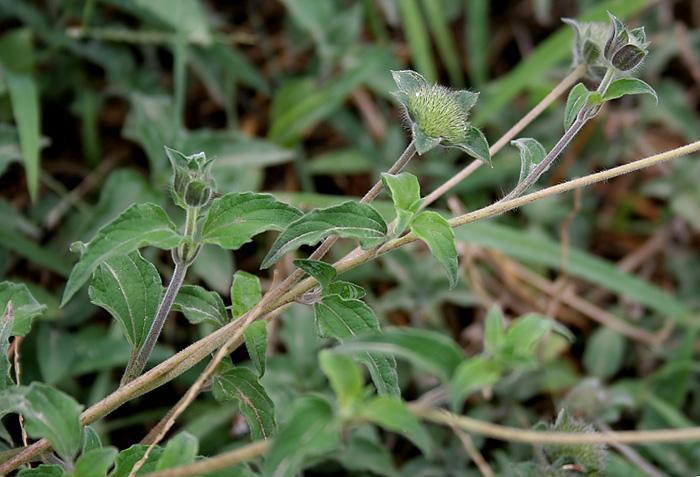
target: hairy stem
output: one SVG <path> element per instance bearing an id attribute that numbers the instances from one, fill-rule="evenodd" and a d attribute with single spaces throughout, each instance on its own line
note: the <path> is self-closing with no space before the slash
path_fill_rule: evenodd
<path id="1" fill-rule="evenodd" d="M 93 422 L 103 417 L 130 400 L 162 385 L 189 369 L 207 356 L 237 332 L 246 316 L 240 318 L 196 342 L 111 394 L 82 413 L 81 422 L 85 425 Z M 688 145 L 560 184 L 505 202 L 500 202 L 484 208 L 452 219 L 450 223 L 453 228 L 469 223 L 495 216 L 539 199 L 586 186 L 661 163 L 677 157 L 700 151 L 700 140 Z M 387 242 L 379 251 L 370 253 L 366 251 L 340 260 L 334 265 L 339 274 L 385 253 L 417 240 L 411 233 L 400 238 Z M 309 291 L 318 283 L 310 278 L 301 282 L 266 306 L 260 313 L 262 319 L 273 311 L 278 312 L 279 308 L 293 301 L 294 297 L 299 296 Z M 24 449 L 17 455 L 0 466 L 0 475 L 6 474 L 49 448 L 49 443 L 45 438 Z M 233 349 L 244 342 L 239 338 L 236 343 L 231 343 L 228 348 Z"/>
<path id="2" fill-rule="evenodd" d="M 134 360 L 129 362 L 121 381 L 120 386 L 124 386 L 140 375 L 145 367 L 159 337 L 170 310 L 185 277 L 188 266 L 186 263 L 181 263 L 176 259 L 174 271 L 167 289 L 163 298 L 160 304 L 145 341 Z"/>

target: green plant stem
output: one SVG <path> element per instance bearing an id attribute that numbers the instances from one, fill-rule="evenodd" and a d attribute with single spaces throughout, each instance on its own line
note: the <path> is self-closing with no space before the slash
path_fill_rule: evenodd
<path id="1" fill-rule="evenodd" d="M 123 386 L 138 377 L 143 371 L 159 337 L 173 303 L 183 283 L 187 270 L 198 254 L 199 248 L 188 243 L 183 243 L 177 249 L 172 251 L 172 255 L 175 266 L 170 282 L 143 344 L 134 358 L 130 359 L 119 386 Z M 189 206 L 186 210 L 185 237 L 194 238 L 196 231 L 197 219 L 201 208 Z"/>
<path id="2" fill-rule="evenodd" d="M 451 413 L 442 409 L 417 407 L 413 407 L 414 414 L 418 417 L 433 423 L 456 427 L 468 432 L 510 442 L 518 442 L 534 444 L 563 444 L 608 443 L 643 444 L 667 442 L 687 442 L 700 440 L 700 427 L 694 427 L 678 429 L 668 429 L 637 431 L 624 431 L 605 433 L 588 433 L 537 431 L 514 428 Z"/>
<path id="3" fill-rule="evenodd" d="M 546 156 L 528 175 L 525 179 L 516 186 L 511 192 L 501 199 L 501 201 L 508 201 L 520 195 L 536 181 L 551 165 L 558 157 L 564 149 L 569 144 L 588 121 L 597 115 L 600 110 L 602 105 L 599 104 L 592 107 L 584 106 L 577 115 L 576 119 L 550 152 Z M 610 85 L 615 75 L 615 68 L 609 67 L 596 90 L 603 96 Z"/>
<path id="4" fill-rule="evenodd" d="M 206 357 L 213 351 L 235 335 L 248 315 L 244 315 L 241 319 L 232 322 L 196 342 L 119 389 L 84 411 L 81 416 L 81 424 L 87 425 L 103 417 L 130 400 L 162 385 L 178 376 Z M 451 219 L 450 223 L 453 228 L 479 220 L 492 217 L 536 200 L 600 182 L 628 173 L 659 164 L 674 158 L 700 151 L 700 140 L 688 145 L 560 184 L 505 202 L 500 202 L 476 211 Z M 366 251 L 340 260 L 334 265 L 338 272 L 344 272 L 374 258 L 379 254 L 385 253 L 417 240 L 415 236 L 409 235 L 387 242 L 378 252 Z M 297 296 L 309 291 L 318 283 L 310 278 L 299 283 L 283 295 L 279 295 L 260 311 L 260 318 L 265 319 L 272 313 L 278 313 Z M 50 445 L 46 439 L 41 439 L 0 466 L 0 475 L 4 475 L 48 449 Z M 239 338 L 235 343 L 231 343 L 228 347 L 232 349 L 242 344 L 243 340 Z"/>
<path id="5" fill-rule="evenodd" d="M 489 149 L 489 155 L 493 156 L 498 152 L 560 96 L 582 77 L 587 68 L 583 65 L 577 68 L 566 77 L 544 98 L 530 111 L 512 127 L 495 143 Z M 425 198 L 421 208 L 425 208 L 446 192 L 470 175 L 484 163 L 479 160 L 475 160 L 460 172 L 448 180 L 428 195 Z"/>
<path id="6" fill-rule="evenodd" d="M 271 445 L 271 440 L 262 440 L 244 446 L 239 448 L 195 463 L 161 471 L 144 474 L 141 477 L 186 477 L 196 475 L 201 475 L 248 461 L 265 453 Z"/>
<path id="7" fill-rule="evenodd" d="M 134 360 L 129 362 L 121 381 L 120 386 L 124 386 L 140 375 L 145 367 L 161 332 L 170 310 L 184 279 L 188 266 L 186 263 L 179 263 L 176 261 L 175 267 L 170 282 L 163 298 L 160 304 L 145 341 Z"/>

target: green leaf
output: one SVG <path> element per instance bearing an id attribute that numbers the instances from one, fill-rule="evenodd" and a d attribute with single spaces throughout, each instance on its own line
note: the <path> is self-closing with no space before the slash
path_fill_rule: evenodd
<path id="1" fill-rule="evenodd" d="M 268 344 L 267 321 L 256 321 L 249 325 L 244 331 L 245 344 L 250 357 L 258 373 L 259 377 L 261 377 L 265 374 L 266 362 L 266 356 Z"/>
<path id="2" fill-rule="evenodd" d="M 246 193 L 230 193 L 213 201 L 203 226 L 201 243 L 214 243 L 224 248 L 235 250 L 251 240 L 253 236 L 269 230 L 282 230 L 303 215 L 298 209 L 276 199 L 270 194 Z"/>
<path id="3" fill-rule="evenodd" d="M 398 473 L 394 464 L 392 455 L 379 441 L 379 439 L 373 436 L 367 437 L 368 432 L 361 432 L 367 429 L 372 432 L 376 429 L 368 424 L 363 427 L 354 431 L 346 441 L 346 445 L 342 453 L 339 453 L 336 457 L 346 469 L 353 471 L 368 471 L 370 475 L 376 475 L 388 477 L 398 477 Z"/>
<path id="4" fill-rule="evenodd" d="M 392 76 L 399 90 L 406 93 L 414 92 L 416 90 L 428 84 L 427 83 L 426 79 L 421 75 L 415 71 L 411 70 L 400 70 L 398 71 L 391 71 Z"/>
<path id="5" fill-rule="evenodd" d="M 537 140 L 530 138 L 520 138 L 509 142 L 514 146 L 518 148 L 520 153 L 521 165 L 520 175 L 518 181 L 519 185 L 544 158 L 547 154 L 545 149 Z"/>
<path id="6" fill-rule="evenodd" d="M 624 78 L 612 82 L 601 99 L 607 101 L 619 98 L 625 95 L 642 94 L 649 94 L 653 96 L 658 105 L 658 95 L 654 89 L 642 80 L 635 78 Z"/>
<path id="7" fill-rule="evenodd" d="M 21 470 L 17 475 L 17 477 L 56 477 L 71 476 L 71 474 L 66 473 L 60 465 L 50 465 L 41 464 L 37 468 Z"/>
<path id="8" fill-rule="evenodd" d="M 308 457 L 322 455 L 334 450 L 340 446 L 340 426 L 334 417 L 331 405 L 323 399 L 317 396 L 307 395 L 297 401 L 287 424 L 274 440 L 269 450 L 266 454 L 263 466 L 263 476 L 268 477 L 291 477 L 296 476 Z"/>
<path id="9" fill-rule="evenodd" d="M 99 436 L 95 430 L 91 426 L 87 425 L 83 427 L 82 450 L 82 454 L 86 454 L 92 450 L 102 448 L 102 444 Z"/>
<path id="10" fill-rule="evenodd" d="M 407 172 L 403 172 L 396 175 L 385 173 L 381 173 L 381 179 L 385 188 L 391 192 L 391 196 L 397 210 L 399 209 L 413 211 L 415 212 L 421 204 L 420 187 L 418 180 L 416 176 Z"/>
<path id="11" fill-rule="evenodd" d="M 339 355 L 327 350 L 322 350 L 319 354 L 319 363 L 321 369 L 328 379 L 341 407 L 346 409 L 350 407 L 353 403 L 361 398 L 364 384 L 364 379 L 361 371 L 358 365 L 350 358 L 345 356 Z"/>
<path id="12" fill-rule="evenodd" d="M 314 209 L 289 225 L 280 235 L 272 246 L 261 267 L 266 268 L 276 262 L 286 253 L 297 248 L 302 245 L 312 245 L 326 237 L 332 235 L 349 238 L 358 238 L 362 249 L 369 249 L 381 243 L 386 239 L 387 227 L 385 222 L 381 215 L 370 205 L 348 201 L 338 205 L 322 209 Z"/>
<path id="13" fill-rule="evenodd" d="M 397 218 L 393 233 L 396 236 L 400 236 L 408 227 L 415 214 L 417 213 L 423 201 L 420 197 L 420 186 L 417 177 L 406 172 L 397 175 L 393 175 L 385 173 L 382 174 L 382 181 L 385 188 L 391 192 L 391 196 L 394 203 L 397 214 Z"/>
<path id="14" fill-rule="evenodd" d="M 73 462 L 80 449 L 82 434 L 80 419 L 81 406 L 70 396 L 50 386 L 38 382 L 34 382 L 29 386 L 12 387 L 4 390 L 0 395 L 0 409 L 8 409 L 24 416 L 27 434 L 34 439 L 46 438 L 59 456 L 69 462 Z"/>
<path id="15" fill-rule="evenodd" d="M 246 368 L 231 368 L 220 374 L 215 375 L 212 387 L 214 398 L 221 402 L 228 401 L 234 399 L 238 402 L 240 411 L 248 423 L 251 432 L 251 436 L 253 440 L 267 439 L 275 434 L 276 428 L 274 404 L 252 371 Z"/>
<path id="16" fill-rule="evenodd" d="M 12 308 L 9 303 L 4 308 L 2 318 L 0 318 L 0 391 L 12 386 L 15 384 L 11 372 L 12 366 L 8 356 L 10 344 L 9 340 L 11 336 L 12 329 L 14 321 L 14 314 Z M 0 412 L 0 418 L 4 414 L 1 410 Z"/>
<path id="17" fill-rule="evenodd" d="M 441 138 L 437 137 L 430 136 L 424 133 L 417 123 L 414 123 L 412 127 L 412 133 L 415 144 L 416 150 L 419 155 L 423 155 L 427 152 L 438 146 L 441 142 Z"/>
<path id="18" fill-rule="evenodd" d="M 493 385 L 499 380 L 504 370 L 494 359 L 481 355 L 477 355 L 464 361 L 458 366 L 449 385 L 450 404 L 453 409 L 458 410 L 465 399 L 473 393 Z"/>
<path id="19" fill-rule="evenodd" d="M 46 384 L 55 384 L 59 383 L 69 375 L 76 356 L 76 338 L 74 334 L 57 327 L 45 325 L 38 327 L 37 346 L 40 351 L 37 355 L 38 364 L 43 380 Z"/>
<path id="20" fill-rule="evenodd" d="M 0 282 L 0 310 L 5 311 L 9 301 L 12 300 L 14 317 L 10 336 L 25 336 L 29 331 L 31 327 L 31 321 L 44 313 L 47 307 L 37 302 L 24 284 L 18 284 L 6 281 Z"/>
<path id="21" fill-rule="evenodd" d="M 421 370 L 439 378 L 442 382 L 447 382 L 465 357 L 464 353 L 454 341 L 443 334 L 433 331 L 408 328 L 392 328 L 377 335 L 366 336 L 347 342 L 333 350 L 338 353 L 356 353 L 361 350 L 379 354 L 387 354 L 405 359 Z"/>
<path id="22" fill-rule="evenodd" d="M 335 338 L 341 341 L 360 336 L 379 333 L 379 324 L 376 315 L 366 304 L 359 300 L 353 299 L 344 299 L 337 295 L 330 295 L 322 298 L 320 302 L 313 303 L 317 325 L 323 336 Z M 369 367 L 372 379 L 380 394 L 398 396 L 400 392 L 396 370 L 396 363 L 393 357 L 370 352 L 358 351 L 355 359 Z"/>
<path id="23" fill-rule="evenodd" d="M 577 83 L 571 90 L 567 99 L 565 110 L 565 115 L 564 126 L 565 130 L 568 130 L 576 119 L 577 115 L 587 102 L 590 93 L 583 83 Z"/>
<path id="24" fill-rule="evenodd" d="M 195 324 L 207 322 L 219 327 L 223 326 L 229 322 L 230 318 L 224 304 L 223 300 L 219 294 L 213 291 L 209 291 L 200 286 L 184 285 L 179 290 L 172 307 L 173 310 L 181 311 L 190 323 Z"/>
<path id="25" fill-rule="evenodd" d="M 624 336 L 609 328 L 605 327 L 601 327 L 594 332 L 587 341 L 582 360 L 584 367 L 589 374 L 604 379 L 608 379 L 614 376 L 620 369 L 625 356 L 626 342 Z"/>
<path id="26" fill-rule="evenodd" d="M 193 463 L 198 452 L 199 448 L 199 443 L 197 438 L 193 435 L 187 432 L 181 432 L 170 439 L 158 461 L 155 470 L 160 471 Z"/>
<path id="27" fill-rule="evenodd" d="M 134 4 L 162 23 L 175 30 L 186 34 L 189 41 L 202 44 L 208 45 L 212 40 L 205 9 L 202 4 L 195 0 L 134 0 Z"/>
<path id="28" fill-rule="evenodd" d="M 110 477 L 129 477 L 130 472 L 133 467 L 144 455 L 149 446 L 136 444 L 120 452 L 117 457 L 114 471 L 110 475 Z M 138 476 L 154 472 L 158 461 L 163 453 L 163 448 L 156 446 L 150 452 L 146 461 L 136 474 Z"/>
<path id="29" fill-rule="evenodd" d="M 513 320 L 506 329 L 504 343 L 499 358 L 503 359 L 509 366 L 529 366 L 534 363 L 535 357 L 535 347 L 539 340 L 550 330 L 555 331 L 563 335 L 572 341 L 574 340 L 572 333 L 562 325 L 551 319 L 536 313 L 530 313 Z"/>
<path id="30" fill-rule="evenodd" d="M 38 194 L 40 159 L 40 117 L 39 94 L 35 79 L 32 75 L 12 72 L 5 69 L 4 75 L 9 91 L 13 115 L 19 132 L 20 146 L 24 162 L 25 171 L 27 176 L 27 184 L 32 200 L 36 201 Z"/>
<path id="31" fill-rule="evenodd" d="M 113 446 L 102 448 L 96 448 L 82 454 L 76 463 L 74 474 L 75 477 L 105 477 L 107 473 L 112 467 L 119 451 Z"/>
<path id="32" fill-rule="evenodd" d="M 231 289 L 231 298 L 232 302 L 231 309 L 234 318 L 240 317 L 255 307 L 260 302 L 262 295 L 259 278 L 247 272 L 238 270 L 235 274 Z"/>
<path id="33" fill-rule="evenodd" d="M 92 272 L 103 262 L 113 257 L 127 254 L 143 246 L 151 245 L 166 250 L 176 247 L 186 239 L 179 234 L 174 224 L 170 221 L 162 208 L 154 204 L 135 204 L 100 229 L 87 246 L 79 261 L 72 270 L 62 298 L 61 306 L 65 305 L 74 294 L 89 278 Z"/>
<path id="34" fill-rule="evenodd" d="M 484 350 L 491 355 L 495 355 L 501 351 L 505 341 L 505 332 L 504 319 L 501 308 L 497 306 L 492 306 L 489 310 L 485 319 L 484 330 Z"/>
<path id="35" fill-rule="evenodd" d="M 420 422 L 408 409 L 403 401 L 395 398 L 378 396 L 365 403 L 359 410 L 359 414 L 369 420 L 388 430 L 396 432 L 404 436 L 413 442 L 422 452 L 425 456 L 430 457 L 434 450 L 432 441 L 429 434 Z"/>
<path id="36" fill-rule="evenodd" d="M 160 304 L 163 293 L 163 289 L 160 276 L 155 266 L 143 258 L 137 250 L 123 256 L 114 256 L 108 259 L 98 266 L 93 275 L 93 279 L 89 289 L 89 295 L 92 303 L 105 309 L 119 322 L 133 351 L 140 349 L 147 336 Z"/>
<path id="37" fill-rule="evenodd" d="M 445 144 L 447 146 L 456 147 L 466 152 L 466 153 L 490 166 L 492 164 L 490 156 L 489 146 L 488 142 L 483 134 L 478 128 L 472 127 L 468 127 L 464 134 L 465 139 L 459 142 L 453 142 Z"/>
<path id="38" fill-rule="evenodd" d="M 317 280 L 321 285 L 324 293 L 327 293 L 330 285 L 337 275 L 336 269 L 330 264 L 320 261 L 304 259 L 295 259 L 293 263 L 310 276 Z"/>
<path id="39" fill-rule="evenodd" d="M 360 299 L 365 296 L 366 292 L 362 287 L 353 283 L 344 281 L 337 281 L 330 284 L 329 289 L 329 294 L 336 294 L 340 296 L 345 299 Z"/>
<path id="40" fill-rule="evenodd" d="M 455 235 L 448 221 L 436 212 L 428 211 L 424 211 L 415 218 L 411 225 L 411 232 L 417 237 L 425 242 L 428 246 L 431 252 L 447 272 L 450 288 L 455 288 L 458 278 L 458 255 L 455 242 Z"/>

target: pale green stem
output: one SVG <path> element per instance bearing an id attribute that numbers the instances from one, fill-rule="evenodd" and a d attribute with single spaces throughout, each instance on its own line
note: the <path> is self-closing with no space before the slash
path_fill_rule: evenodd
<path id="1" fill-rule="evenodd" d="M 451 413 L 443 409 L 414 407 L 413 411 L 418 417 L 431 422 L 456 427 L 465 431 L 509 442 L 519 442 L 533 444 L 563 444 L 613 443 L 636 444 L 643 444 L 667 442 L 692 442 L 700 439 L 700 427 L 636 431 L 622 431 L 606 433 L 548 432 L 514 428 Z"/>
<path id="2" fill-rule="evenodd" d="M 584 106 L 577 115 L 577 118 L 550 152 L 546 156 L 528 175 L 525 179 L 521 182 L 507 195 L 501 199 L 501 202 L 509 201 L 523 193 L 528 188 L 547 170 L 583 127 L 588 120 L 592 119 L 599 111 L 602 105 L 596 105 L 592 107 Z M 603 96 L 612 81 L 615 74 L 615 69 L 610 67 L 606 72 L 597 90 Z"/>
<path id="3" fill-rule="evenodd" d="M 238 333 L 242 323 L 240 319 L 223 327 L 189 346 L 84 411 L 81 416 L 81 424 L 87 425 L 103 417 L 130 400 L 162 385 L 178 376 L 209 355 L 214 350 Z M 662 163 L 674 158 L 700 151 L 700 141 L 688 145 L 626 164 L 611 169 L 553 186 L 506 202 L 502 202 L 450 220 L 452 228 L 479 220 L 489 218 L 539 199 L 611 179 L 618 176 Z M 339 274 L 377 257 L 377 253 L 385 253 L 418 239 L 409 234 L 386 244 L 377 252 L 369 253 L 365 252 L 339 261 L 334 265 Z M 288 304 L 317 285 L 316 281 L 310 278 L 301 282 L 260 311 L 260 316 L 264 317 Z M 0 466 L 0 475 L 4 475 L 48 449 L 50 445 L 46 439 L 41 439 Z M 231 343 L 226 348 L 233 349 L 244 342 L 239 337 L 235 343 Z"/>
<path id="4" fill-rule="evenodd" d="M 132 381 L 142 373 L 159 337 L 171 308 L 184 280 L 188 268 L 198 253 L 199 248 L 188 243 L 182 243 L 177 250 L 172 250 L 172 255 L 175 266 L 170 282 L 143 344 L 136 355 L 130 360 L 124 373 L 120 385 L 121 387 Z M 199 207 L 187 207 L 186 212 L 185 237 L 193 239 L 196 232 L 196 224 L 199 211 Z"/>

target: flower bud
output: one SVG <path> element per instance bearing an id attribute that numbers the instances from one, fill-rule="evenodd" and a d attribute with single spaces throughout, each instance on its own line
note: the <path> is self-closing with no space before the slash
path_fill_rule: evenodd
<path id="1" fill-rule="evenodd" d="M 643 27 L 635 29 L 630 31 L 617 17 L 608 12 L 613 28 L 604 48 L 604 56 L 615 69 L 624 72 L 630 71 L 639 66 L 646 55 L 649 42 L 646 42 L 646 35 Z"/>
<path id="2" fill-rule="evenodd" d="M 214 193 L 215 184 L 211 176 L 211 168 L 214 160 L 207 160 L 204 152 L 188 156 L 166 147 L 166 152 L 173 168 L 173 175 L 171 181 L 171 192 L 174 202 L 182 208 L 195 207 L 206 207 L 210 202 Z"/>
<path id="3" fill-rule="evenodd" d="M 478 99 L 479 94 L 464 90 L 454 91 L 446 87 L 428 83 L 422 75 L 410 70 L 391 72 L 400 91 L 391 93 L 397 98 L 404 108 L 418 153 L 422 154 L 439 145 L 447 147 L 456 147 L 487 163 L 491 163 L 486 140 L 479 130 L 471 126 L 468 120 L 470 111 Z"/>

